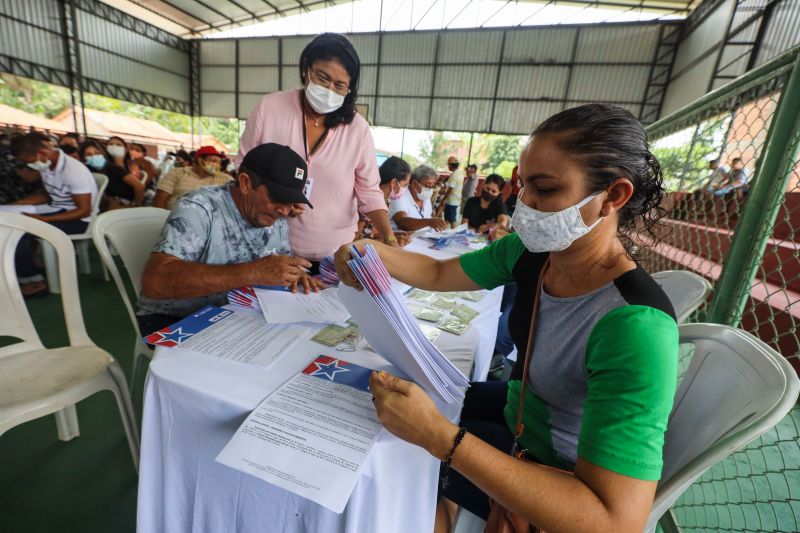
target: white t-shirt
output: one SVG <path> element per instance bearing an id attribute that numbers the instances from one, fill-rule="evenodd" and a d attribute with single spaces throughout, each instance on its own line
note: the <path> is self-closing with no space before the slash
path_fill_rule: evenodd
<path id="1" fill-rule="evenodd" d="M 419 219 L 432 218 L 432 205 L 430 200 L 423 200 L 423 205 L 421 209 L 414 200 L 411 192 L 407 190 L 403 196 L 399 199 L 390 201 L 389 210 L 389 217 L 393 230 L 399 230 L 393 217 L 400 212 L 405 212 L 409 218 Z"/>
<path id="2" fill-rule="evenodd" d="M 66 155 L 59 150 L 59 157 L 53 170 L 40 171 L 44 188 L 52 200 L 49 205 L 55 209 L 68 211 L 76 209 L 76 205 L 73 199 L 73 195 L 86 194 L 91 194 L 91 203 L 93 204 L 98 191 L 96 182 L 94 177 L 87 167 L 79 161 Z M 91 216 L 80 219 L 89 223 Z"/>

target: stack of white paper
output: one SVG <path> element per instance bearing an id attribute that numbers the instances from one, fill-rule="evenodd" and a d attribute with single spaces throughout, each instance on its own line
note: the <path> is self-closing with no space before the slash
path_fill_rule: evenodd
<path id="1" fill-rule="evenodd" d="M 363 257 L 354 249 L 354 258 L 348 263 L 365 290 L 360 292 L 341 283 L 339 290 L 339 297 L 357 323 L 370 345 L 409 379 L 415 382 L 435 398 L 449 404 L 458 402 L 464 395 L 464 390 L 469 381 L 425 336 L 407 307 L 404 299 L 393 285 L 391 277 L 372 246 L 367 245 Z"/>
<path id="2" fill-rule="evenodd" d="M 350 316 L 348 312 L 341 304 L 335 289 L 326 289 L 316 293 L 304 294 L 301 289 L 295 293 L 255 288 L 255 294 L 264 316 L 269 324 L 280 324 L 302 322 L 344 324 Z"/>

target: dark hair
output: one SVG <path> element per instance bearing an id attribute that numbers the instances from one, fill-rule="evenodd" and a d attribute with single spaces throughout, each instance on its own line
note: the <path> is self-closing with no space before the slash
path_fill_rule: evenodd
<path id="1" fill-rule="evenodd" d="M 502 176 L 493 173 L 487 176 L 484 180 L 484 184 L 495 183 L 501 191 L 505 184 L 505 180 Z"/>
<path id="2" fill-rule="evenodd" d="M 111 136 L 106 142 L 106 147 L 108 144 L 108 142 L 115 139 L 121 141 L 126 150 L 124 157 L 124 166 L 125 170 L 130 171 L 131 165 L 132 160 L 130 156 L 128 143 L 122 138 L 118 136 Z M 113 158 L 109 158 L 110 162 L 114 164 Z"/>
<path id="3" fill-rule="evenodd" d="M 381 165 L 379 169 L 380 179 L 380 184 L 385 184 L 394 179 L 401 180 L 411 172 L 409 164 L 404 160 L 395 156 L 390 156 Z"/>
<path id="4" fill-rule="evenodd" d="M 174 154 L 176 158 L 180 158 L 191 163 L 193 162 L 193 158 L 192 157 L 186 150 L 182 149 L 179 150 L 174 153 L 176 154 Z"/>
<path id="5" fill-rule="evenodd" d="M 253 171 L 242 165 L 240 165 L 237 172 L 236 176 L 238 177 L 239 174 L 246 173 L 250 178 L 251 185 L 253 189 L 257 189 L 263 185 L 266 186 L 265 181 L 261 175 Z"/>
<path id="6" fill-rule="evenodd" d="M 77 133 L 73 132 L 69 132 L 62 135 L 58 138 L 59 144 L 63 139 L 68 138 L 72 138 L 79 142 L 80 142 L 80 137 Z"/>
<path id="7" fill-rule="evenodd" d="M 79 149 L 71 145 L 61 145 L 60 144 L 59 149 L 67 155 L 71 155 L 77 153 Z"/>
<path id="8" fill-rule="evenodd" d="M 732 164 L 737 162 L 741 163 L 743 162 L 742 158 L 738 157 L 731 159 Z"/>
<path id="9" fill-rule="evenodd" d="M 619 236 L 629 256 L 635 256 L 635 248 L 631 236 L 640 229 L 646 234 L 648 244 L 654 245 L 661 240 L 656 232 L 658 221 L 668 212 L 660 205 L 665 194 L 661 167 L 649 148 L 648 138 L 641 123 L 628 111 L 620 107 L 606 104 L 586 104 L 557 113 L 546 120 L 535 129 L 532 136 L 554 135 L 557 144 L 567 155 L 583 165 L 589 180 L 589 189 L 593 192 L 602 191 L 618 178 L 624 177 L 630 180 L 634 188 L 632 196 L 619 212 Z"/>
<path id="10" fill-rule="evenodd" d="M 355 104 L 358 90 L 360 73 L 360 60 L 356 51 L 352 44 L 345 36 L 335 33 L 323 33 L 314 38 L 302 51 L 299 64 L 301 82 L 305 82 L 305 76 L 309 67 L 318 61 L 336 60 L 341 63 L 350 76 L 349 92 L 345 98 L 342 107 L 335 111 L 326 115 L 324 121 L 326 128 L 334 128 L 341 124 L 349 124 L 353 121 L 356 114 Z"/>
<path id="11" fill-rule="evenodd" d="M 471 164 L 467 165 L 467 168 L 471 168 L 477 171 L 477 167 L 478 168 L 476 164 Z"/>
<path id="12" fill-rule="evenodd" d="M 129 145 L 129 149 L 134 148 L 146 155 L 147 154 L 147 150 L 146 149 L 143 145 L 139 143 L 131 142 Z"/>
<path id="13" fill-rule="evenodd" d="M 110 162 L 110 159 L 104 146 L 99 142 L 93 139 L 88 139 L 82 142 L 81 142 L 78 149 L 80 160 L 85 163 L 86 159 L 85 152 L 87 148 L 92 147 L 98 149 L 105 158 L 107 162 Z"/>
<path id="14" fill-rule="evenodd" d="M 21 156 L 34 154 L 39 150 L 47 147 L 47 143 L 53 142 L 48 136 L 39 132 L 32 132 L 24 135 L 12 138 L 10 145 L 10 153 L 16 158 Z"/>

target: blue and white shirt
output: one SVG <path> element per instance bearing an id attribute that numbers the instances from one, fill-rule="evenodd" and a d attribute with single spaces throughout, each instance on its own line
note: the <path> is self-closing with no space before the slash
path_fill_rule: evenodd
<path id="1" fill-rule="evenodd" d="M 231 183 L 221 186 L 195 189 L 180 198 L 172 211 L 152 252 L 169 254 L 184 261 L 213 265 L 226 265 L 247 263 L 274 254 L 288 254 L 290 250 L 288 240 L 288 225 L 285 218 L 279 218 L 271 227 L 256 228 L 243 218 L 232 198 L 231 191 L 235 184 Z M 153 299 L 140 295 L 138 303 L 137 315 L 160 314 L 184 317 L 207 305 L 222 305 L 226 303 L 226 292 L 188 299 Z"/>

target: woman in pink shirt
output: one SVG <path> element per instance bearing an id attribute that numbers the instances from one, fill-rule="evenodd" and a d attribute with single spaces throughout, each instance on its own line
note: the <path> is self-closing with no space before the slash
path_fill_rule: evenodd
<path id="1" fill-rule="evenodd" d="M 289 239 L 293 254 L 315 261 L 332 254 L 341 245 L 353 240 L 356 232 L 359 211 L 366 215 L 388 244 L 398 245 L 389 222 L 386 202 L 379 186 L 380 179 L 371 131 L 365 119 L 356 113 L 355 105 L 359 79 L 360 61 L 352 44 L 343 35 L 326 33 L 318 36 L 305 47 L 300 57 L 300 74 L 304 89 L 278 92 L 265 95 L 251 113 L 240 141 L 238 161 L 253 147 L 269 142 L 287 145 L 303 157 L 308 165 L 308 180 L 305 192 L 314 209 L 305 209 L 300 205 L 295 206 L 289 220 Z"/>

